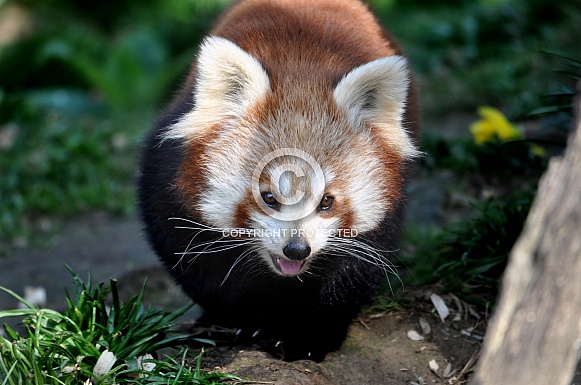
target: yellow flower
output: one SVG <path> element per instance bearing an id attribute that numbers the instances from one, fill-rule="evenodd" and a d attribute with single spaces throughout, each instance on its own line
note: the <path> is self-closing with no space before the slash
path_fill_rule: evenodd
<path id="1" fill-rule="evenodd" d="M 494 140 L 495 137 L 502 141 L 519 138 L 520 134 L 516 127 L 511 124 L 502 113 L 502 112 L 492 107 L 484 106 L 478 107 L 478 113 L 483 119 L 475 122 L 470 125 L 470 130 L 476 143 L 480 144 Z"/>
<path id="2" fill-rule="evenodd" d="M 532 145 L 530 149 L 533 154 L 539 157 L 545 157 L 546 153 L 546 151 L 542 146 L 538 145 Z"/>

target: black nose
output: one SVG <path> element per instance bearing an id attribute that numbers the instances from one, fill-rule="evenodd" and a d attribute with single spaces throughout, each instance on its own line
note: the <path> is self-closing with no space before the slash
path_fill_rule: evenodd
<path id="1" fill-rule="evenodd" d="M 310 247 L 307 243 L 299 242 L 291 242 L 283 248 L 284 255 L 290 259 L 295 260 L 302 260 L 306 258 L 310 255 L 311 251 Z"/>

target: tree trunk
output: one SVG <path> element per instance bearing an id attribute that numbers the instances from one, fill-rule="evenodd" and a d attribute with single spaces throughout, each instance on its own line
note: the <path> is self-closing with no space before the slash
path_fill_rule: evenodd
<path id="1" fill-rule="evenodd" d="M 564 157 L 551 160 L 548 170 L 540 181 L 538 193 L 520 237 L 512 250 L 503 280 L 503 286 L 497 309 L 488 330 L 478 368 L 471 385 L 567 385 L 571 383 L 581 348 L 581 120 L 579 116 L 581 106 L 577 110 L 577 128 L 571 135 Z"/>

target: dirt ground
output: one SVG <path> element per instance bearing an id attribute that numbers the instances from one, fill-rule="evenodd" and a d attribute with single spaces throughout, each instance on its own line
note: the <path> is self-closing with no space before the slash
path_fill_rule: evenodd
<path id="1" fill-rule="evenodd" d="M 279 384 L 404 384 L 444 384 L 457 377 L 464 366 L 463 361 L 451 362 L 441 352 L 431 336 L 427 340 L 415 341 L 408 338 L 408 332 L 418 328 L 417 324 L 406 312 L 385 314 L 378 318 L 366 320 L 365 324 L 357 321 L 352 327 L 348 338 L 338 352 L 330 353 L 324 361 L 319 364 L 309 361 L 301 361 L 289 363 L 275 360 L 254 347 L 236 348 L 217 348 L 205 350 L 205 363 L 253 380 Z M 452 339 L 460 345 L 464 343 L 459 341 L 459 333 L 453 333 Z M 476 351 L 479 344 L 474 344 L 470 350 Z M 430 370 L 430 361 L 434 369 Z M 434 334 L 441 333 L 435 330 Z"/>
<path id="2" fill-rule="evenodd" d="M 277 384 L 367 384 L 371 385 L 384 384 L 442 384 L 457 383 L 472 371 L 471 359 L 479 350 L 480 340 L 461 333 L 465 326 L 475 324 L 473 319 L 444 323 L 434 314 L 403 310 L 384 314 L 365 314 L 352 325 L 348 338 L 340 350 L 329 354 L 321 364 L 308 361 L 301 361 L 289 363 L 277 360 L 258 350 L 255 346 L 240 348 L 214 348 L 205 350 L 206 363 L 245 378 Z M 425 333 L 419 323 L 420 316 L 424 325 L 429 325 L 431 331 Z M 419 333 L 414 339 L 410 338 L 412 331 Z"/>

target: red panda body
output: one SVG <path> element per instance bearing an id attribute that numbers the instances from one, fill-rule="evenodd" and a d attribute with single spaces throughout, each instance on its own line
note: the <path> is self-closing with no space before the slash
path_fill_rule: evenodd
<path id="1" fill-rule="evenodd" d="M 183 290 L 205 309 L 204 321 L 261 332 L 277 341 L 285 359 L 308 358 L 319 360 L 342 344 L 349 325 L 363 304 L 367 303 L 387 272 L 393 271 L 387 255 L 396 249 L 403 213 L 403 191 L 408 161 L 418 155 L 413 140 L 417 132 L 416 103 L 407 63 L 395 42 L 384 32 L 368 9 L 359 0 L 243 0 L 232 5 L 202 44 L 188 80 L 148 136 L 142 159 L 139 192 L 141 212 L 151 244 Z"/>

